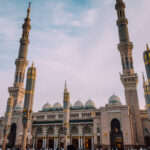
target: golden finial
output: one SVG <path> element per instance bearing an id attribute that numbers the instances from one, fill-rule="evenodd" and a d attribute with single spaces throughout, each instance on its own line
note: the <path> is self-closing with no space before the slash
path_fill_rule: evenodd
<path id="1" fill-rule="evenodd" d="M 28 18 L 31 10 L 31 2 L 29 2 L 29 6 L 27 10 L 27 16 Z"/>
<path id="2" fill-rule="evenodd" d="M 145 83 L 145 79 L 143 71 L 142 73 L 143 79 L 143 83 Z"/>
<path id="3" fill-rule="evenodd" d="M 150 45 L 146 44 L 147 51 L 150 50 L 149 47 L 149 46 Z"/>
<path id="4" fill-rule="evenodd" d="M 67 83 L 65 79 L 65 90 L 67 90 Z"/>
<path id="5" fill-rule="evenodd" d="M 34 62 L 32 62 L 32 68 L 34 68 Z"/>

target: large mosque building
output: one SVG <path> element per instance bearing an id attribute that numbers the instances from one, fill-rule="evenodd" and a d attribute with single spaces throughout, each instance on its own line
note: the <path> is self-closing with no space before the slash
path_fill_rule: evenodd
<path id="1" fill-rule="evenodd" d="M 57 102 L 53 106 L 49 103 L 44 104 L 43 108 L 37 112 L 32 112 L 33 101 L 34 97 L 34 91 L 36 76 L 36 69 L 33 64 L 28 70 L 27 75 L 26 90 L 24 87 L 24 81 L 26 70 L 28 64 L 27 57 L 29 41 L 29 35 L 31 27 L 30 22 L 30 3 L 27 12 L 27 16 L 22 27 L 23 31 L 20 43 L 19 55 L 15 62 L 16 68 L 14 82 L 13 86 L 8 88 L 10 95 L 7 102 L 7 107 L 5 116 L 0 118 L 0 146 L 5 145 L 7 147 L 22 147 L 23 145 L 34 148 L 41 149 L 55 149 L 59 147 L 63 147 L 67 144 L 72 145 L 77 149 L 81 150 L 82 149 L 93 150 L 98 147 L 111 148 L 125 149 L 126 148 L 142 146 L 150 146 L 150 50 L 148 46 L 144 54 L 144 61 L 148 80 L 147 82 L 143 75 L 143 84 L 146 107 L 144 110 L 140 110 L 137 89 L 138 77 L 134 70 L 132 54 L 133 44 L 130 40 L 128 29 L 128 21 L 125 15 L 125 3 L 121 0 L 116 0 L 116 4 L 115 6 L 117 13 L 117 23 L 120 43 L 118 44 L 118 48 L 121 58 L 122 70 L 122 74 L 120 75 L 121 81 L 124 87 L 126 105 L 123 105 L 119 97 L 113 94 L 108 100 L 108 103 L 103 107 L 97 108 L 94 102 L 90 99 L 84 104 L 79 100 L 72 105 L 70 99 L 70 94 L 66 83 L 65 85 L 63 101 L 63 106 Z"/>

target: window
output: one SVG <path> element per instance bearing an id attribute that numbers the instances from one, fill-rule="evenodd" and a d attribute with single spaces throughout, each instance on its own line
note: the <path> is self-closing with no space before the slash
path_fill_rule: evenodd
<path id="1" fill-rule="evenodd" d="M 39 115 L 41 116 L 37 116 L 37 119 L 44 119 L 45 116 L 43 115 Z"/>
<path id="2" fill-rule="evenodd" d="M 54 119 L 55 117 L 55 115 L 47 115 L 47 118 L 50 119 Z"/>

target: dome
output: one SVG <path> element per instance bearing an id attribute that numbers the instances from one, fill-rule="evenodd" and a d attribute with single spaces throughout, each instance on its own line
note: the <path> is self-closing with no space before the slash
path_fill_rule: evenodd
<path id="1" fill-rule="evenodd" d="M 91 100 L 89 99 L 85 104 L 85 108 L 90 109 L 94 109 L 95 107 L 95 103 Z"/>
<path id="2" fill-rule="evenodd" d="M 109 104 L 121 104 L 120 98 L 118 96 L 114 95 L 112 95 L 109 99 Z"/>
<path id="3" fill-rule="evenodd" d="M 73 108 L 76 109 L 80 109 L 84 108 L 83 105 L 83 103 L 82 102 L 78 100 L 77 103 L 76 101 Z"/>
<path id="4" fill-rule="evenodd" d="M 23 111 L 23 103 L 21 102 L 19 103 L 17 103 L 15 107 L 15 111 Z"/>
<path id="5" fill-rule="evenodd" d="M 42 111 L 48 111 L 52 108 L 50 104 L 48 103 L 47 103 L 43 106 Z"/>
<path id="6" fill-rule="evenodd" d="M 56 102 L 53 106 L 53 110 L 61 110 L 62 109 L 62 105 L 61 104 L 57 102 L 57 104 Z"/>

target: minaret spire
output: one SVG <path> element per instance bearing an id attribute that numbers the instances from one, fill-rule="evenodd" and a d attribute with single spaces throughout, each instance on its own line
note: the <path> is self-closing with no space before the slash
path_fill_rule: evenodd
<path id="1" fill-rule="evenodd" d="M 150 49 L 149 50 L 149 46 L 150 45 L 146 44 L 146 48 L 148 49 L 145 50 L 149 51 Z"/>
<path id="2" fill-rule="evenodd" d="M 68 91 L 67 86 L 67 81 L 65 79 L 65 91 Z"/>
<path id="3" fill-rule="evenodd" d="M 27 56 L 29 41 L 29 33 L 31 28 L 30 21 L 30 17 L 29 17 L 31 10 L 31 4 L 30 2 L 27 10 L 27 15 L 24 21 L 24 24 L 22 26 L 23 31 L 22 32 L 22 37 L 20 39 L 20 45 L 18 57 L 15 62 L 16 68 L 15 74 L 14 83 L 13 87 L 8 88 L 9 92 L 10 93 L 11 93 L 14 98 L 14 108 L 17 103 L 22 103 L 23 101 L 24 96 L 25 92 L 25 89 L 23 88 L 24 82 L 25 72 L 27 64 L 28 66 Z"/>
<path id="4" fill-rule="evenodd" d="M 31 11 L 31 2 L 29 2 L 29 6 L 27 10 L 27 18 L 29 18 L 29 15 Z"/>
<path id="5" fill-rule="evenodd" d="M 22 147 L 23 150 L 26 150 L 27 138 L 27 132 L 30 128 L 29 125 L 32 125 L 30 121 L 31 121 L 31 116 L 33 104 L 34 96 L 35 83 L 36 77 L 36 69 L 33 65 L 32 63 L 32 65 L 29 69 L 28 67 L 27 79 L 26 86 L 26 90 L 24 104 L 23 114 L 22 118 L 23 128 L 23 132 Z"/>
<path id="6" fill-rule="evenodd" d="M 63 103 L 63 113 L 64 113 L 63 117 L 64 131 L 64 150 L 67 150 L 67 143 L 68 137 L 67 139 L 68 135 L 69 124 L 70 112 L 70 107 L 69 109 L 70 105 L 70 95 L 67 89 L 67 84 L 65 80 L 64 98 Z"/>
<path id="7" fill-rule="evenodd" d="M 117 23 L 119 34 L 119 39 L 120 43 L 118 45 L 118 49 L 120 53 L 121 57 L 122 67 L 123 72 L 121 75 L 121 80 L 125 90 L 125 94 L 126 102 L 129 107 L 131 115 L 133 119 L 133 129 L 134 133 L 133 137 L 133 143 L 135 144 L 144 145 L 144 140 L 142 124 L 140 115 L 140 111 L 138 98 L 137 89 L 138 77 L 136 73 L 134 73 L 133 60 L 132 53 L 133 47 L 133 43 L 130 41 L 128 29 L 128 20 L 125 15 L 125 3 L 122 1 L 124 0 L 116 0 L 116 4 L 115 6 L 117 13 L 118 18 Z"/>
<path id="8" fill-rule="evenodd" d="M 150 90 L 148 82 L 145 80 L 144 73 L 143 74 L 143 84 L 144 94 L 146 105 L 147 110 L 149 119 L 150 119 Z"/>
<path id="9" fill-rule="evenodd" d="M 147 81 L 145 85 L 143 85 L 144 89 L 144 93 L 146 102 L 146 107 L 148 111 L 149 119 L 150 117 L 150 50 L 148 44 L 146 44 L 146 49 L 143 54 L 143 57 L 146 71 L 148 82 Z"/>

